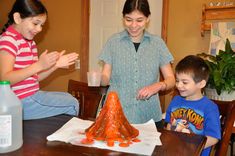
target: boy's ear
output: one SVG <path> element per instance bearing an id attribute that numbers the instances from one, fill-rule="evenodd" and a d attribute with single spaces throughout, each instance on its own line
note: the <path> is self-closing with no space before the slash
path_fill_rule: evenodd
<path id="1" fill-rule="evenodd" d="M 13 14 L 14 22 L 17 24 L 21 23 L 22 19 L 20 16 L 21 15 L 17 12 L 16 12 Z"/>
<path id="2" fill-rule="evenodd" d="M 203 80 L 198 83 L 198 84 L 200 88 L 204 88 L 205 87 L 207 82 L 204 80 Z"/>

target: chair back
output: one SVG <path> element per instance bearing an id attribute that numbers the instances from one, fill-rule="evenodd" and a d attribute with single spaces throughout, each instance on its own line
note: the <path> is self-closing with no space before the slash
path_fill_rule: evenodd
<path id="1" fill-rule="evenodd" d="M 221 131 L 222 129 L 221 135 L 221 139 L 214 147 L 215 151 L 215 155 L 218 156 L 222 156 L 226 155 L 228 149 L 229 143 L 232 133 L 233 126 L 235 119 L 235 100 L 233 101 L 223 101 L 213 100 L 218 106 L 220 112 L 221 118 Z"/>
<path id="2" fill-rule="evenodd" d="M 69 93 L 75 97 L 79 102 L 79 112 L 78 117 L 84 119 L 95 119 L 99 105 L 100 105 L 104 104 L 102 102 L 105 97 L 108 87 L 89 87 L 87 83 L 73 80 L 70 79 L 68 83 L 68 93 Z"/>

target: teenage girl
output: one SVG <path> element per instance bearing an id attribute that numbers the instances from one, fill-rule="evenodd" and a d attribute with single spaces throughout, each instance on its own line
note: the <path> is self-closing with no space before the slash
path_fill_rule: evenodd
<path id="1" fill-rule="evenodd" d="M 175 79 L 171 63 L 173 61 L 173 57 L 163 40 L 159 36 L 153 35 L 146 31 L 146 27 L 150 20 L 150 8 L 147 0 L 126 0 L 122 11 L 123 17 L 124 30 L 111 36 L 104 46 L 99 59 L 104 62 L 101 85 L 109 85 L 109 89 L 108 92 L 114 90 L 118 92 L 122 107 L 127 118 L 130 123 L 144 123 L 152 119 L 155 121 L 158 128 L 163 128 L 162 119 L 162 114 L 159 97 L 158 95 L 159 91 L 164 91 L 173 88 L 175 83 Z M 161 72 L 164 80 L 160 81 L 160 74 Z"/>

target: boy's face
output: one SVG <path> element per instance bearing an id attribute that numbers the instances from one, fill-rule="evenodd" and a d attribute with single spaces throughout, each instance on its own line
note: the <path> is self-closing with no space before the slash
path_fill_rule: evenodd
<path id="1" fill-rule="evenodd" d="M 188 100 L 198 100 L 203 97 L 202 96 L 201 89 L 203 88 L 201 82 L 196 83 L 193 79 L 192 75 L 191 74 L 181 73 L 177 73 L 176 76 L 176 86 L 181 96 L 186 98 Z"/>

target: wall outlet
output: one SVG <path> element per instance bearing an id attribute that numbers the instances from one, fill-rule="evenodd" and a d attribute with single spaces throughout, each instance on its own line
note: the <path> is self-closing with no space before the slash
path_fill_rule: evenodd
<path id="1" fill-rule="evenodd" d="M 80 69 L 80 59 L 76 59 L 78 60 L 75 60 L 75 69 Z"/>

